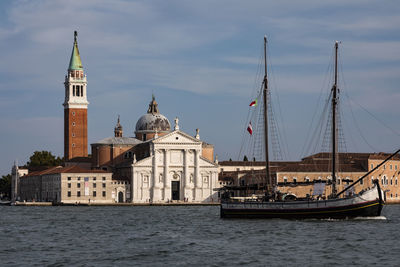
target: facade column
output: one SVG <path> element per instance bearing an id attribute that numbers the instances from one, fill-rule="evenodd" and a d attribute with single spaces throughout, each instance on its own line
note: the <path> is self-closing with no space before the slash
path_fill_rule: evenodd
<path id="1" fill-rule="evenodd" d="M 196 149 L 195 152 L 195 169 L 194 167 L 195 173 L 195 187 L 194 191 L 195 193 L 194 195 L 195 201 L 201 201 L 202 199 L 202 181 L 200 175 L 200 149 Z"/>
<path id="2" fill-rule="evenodd" d="M 169 175 L 169 154 L 167 149 L 164 149 L 164 188 L 164 200 L 171 200 L 171 183 Z"/>
<path id="3" fill-rule="evenodd" d="M 190 184 L 189 162 L 189 156 L 190 154 L 188 149 L 184 149 L 184 174 L 182 178 L 183 178 L 184 186 L 184 193 L 183 195 L 185 199 L 186 197 L 188 201 L 193 199 L 193 196 Z"/>
<path id="4" fill-rule="evenodd" d="M 137 188 L 137 184 L 135 180 L 134 169 L 134 164 L 131 164 L 131 182 L 130 180 L 131 184 L 131 203 L 135 202 L 134 201 L 134 198 L 137 198 L 137 191 L 136 193 Z"/>
<path id="5" fill-rule="evenodd" d="M 153 179 L 152 186 L 152 201 L 154 201 L 156 202 L 161 200 L 160 184 L 159 181 L 157 169 L 157 150 L 154 149 L 153 157 L 152 176 L 152 181 Z"/>

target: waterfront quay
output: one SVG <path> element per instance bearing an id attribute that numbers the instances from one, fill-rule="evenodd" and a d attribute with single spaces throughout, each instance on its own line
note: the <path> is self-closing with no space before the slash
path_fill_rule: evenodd
<path id="1" fill-rule="evenodd" d="M 173 201 L 175 202 L 163 203 L 89 203 L 70 203 L 66 204 L 62 203 L 42 202 L 17 202 L 12 205 L 19 206 L 217 206 L 221 203 L 217 202 L 198 203 L 179 201 Z"/>

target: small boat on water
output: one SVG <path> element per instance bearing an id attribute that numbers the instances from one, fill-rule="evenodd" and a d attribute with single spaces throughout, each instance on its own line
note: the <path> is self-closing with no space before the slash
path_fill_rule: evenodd
<path id="1" fill-rule="evenodd" d="M 0 205 L 11 205 L 11 201 L 1 200 L 0 201 Z"/>
<path id="2" fill-rule="evenodd" d="M 314 200 L 310 199 L 302 200 L 282 200 L 274 190 L 270 173 L 270 169 L 268 155 L 268 122 L 267 109 L 268 84 L 266 54 L 266 48 L 267 40 L 264 36 L 264 55 L 265 73 L 263 81 L 264 126 L 266 169 L 264 188 L 264 195 L 260 197 L 255 196 L 245 197 L 233 197 L 233 191 L 241 188 L 226 186 L 221 189 L 221 195 L 220 214 L 221 218 L 271 218 L 300 219 L 313 218 L 320 219 L 331 218 L 338 219 L 360 217 L 369 217 L 380 216 L 385 202 L 385 192 L 380 188 L 379 181 L 375 180 L 373 186 L 357 194 L 349 194 L 345 195 L 350 189 L 384 164 L 398 153 L 400 149 L 392 154 L 379 164 L 364 175 L 341 191 L 337 193 L 336 184 L 337 134 L 336 111 L 338 99 L 337 74 L 338 42 L 335 43 L 335 80 L 331 90 L 332 99 L 331 103 L 332 125 L 332 175 L 332 193 L 327 200 Z"/>

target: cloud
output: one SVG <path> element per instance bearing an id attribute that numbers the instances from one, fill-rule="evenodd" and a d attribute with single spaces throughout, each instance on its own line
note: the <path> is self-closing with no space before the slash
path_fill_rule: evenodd
<path id="1" fill-rule="evenodd" d="M 399 75 L 399 37 L 400 6 L 394 1 L 350 1 L 345 0 L 327 1 L 310 0 L 304 1 L 200 1 L 156 1 L 92 0 L 78 1 L 43 0 L 39 1 L 12 1 L 1 6 L 6 9 L 0 19 L 0 62 L 0 111 L 3 115 L 2 125 L 11 125 L 0 131 L 1 137 L 7 136 L 14 145 L 19 141 L 11 136 L 14 130 L 27 144 L 39 144 L 43 138 L 51 139 L 56 148 L 62 140 L 62 131 L 51 127 L 62 124 L 54 117 L 48 116 L 45 112 L 62 112 L 63 83 L 72 47 L 74 29 L 78 31 L 78 42 L 84 67 L 88 76 L 90 131 L 90 138 L 109 136 L 115 121 L 115 114 L 122 113 L 132 126 L 142 112 L 143 100 L 147 104 L 147 97 L 153 90 L 163 95 L 163 107 L 170 112 L 185 114 L 187 120 L 198 120 L 195 124 L 204 125 L 203 133 L 219 131 L 212 138 L 219 153 L 229 158 L 242 133 L 235 132 L 239 126 L 231 125 L 229 137 L 219 132 L 226 129 L 214 129 L 220 124 L 216 115 L 222 112 L 211 105 L 210 99 L 229 99 L 223 108 L 235 110 L 224 113 L 232 125 L 243 116 L 233 105 L 247 101 L 254 89 L 259 87 L 262 58 L 262 38 L 266 33 L 269 39 L 268 56 L 271 67 L 270 83 L 272 90 L 284 94 L 285 112 L 291 117 L 287 121 L 301 127 L 297 117 L 299 110 L 305 111 L 310 99 L 316 97 L 320 91 L 330 89 L 329 77 L 325 79 L 327 67 L 331 62 L 334 40 L 342 40 L 340 49 L 345 83 L 342 87 L 363 104 L 378 112 L 397 114 Z M 177 103 L 189 100 L 196 102 L 196 110 L 190 105 L 180 112 Z M 291 147 L 300 146 L 298 137 Z"/>

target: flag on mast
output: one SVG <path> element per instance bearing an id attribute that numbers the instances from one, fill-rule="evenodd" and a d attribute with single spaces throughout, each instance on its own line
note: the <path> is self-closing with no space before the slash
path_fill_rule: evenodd
<path id="1" fill-rule="evenodd" d="M 255 99 L 255 100 L 251 102 L 249 106 L 251 107 L 256 106 L 257 106 L 257 99 Z"/>
<path id="2" fill-rule="evenodd" d="M 247 130 L 250 134 L 251 136 L 253 132 L 253 130 L 252 125 L 250 120 L 249 126 L 248 124 Z"/>

